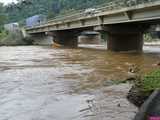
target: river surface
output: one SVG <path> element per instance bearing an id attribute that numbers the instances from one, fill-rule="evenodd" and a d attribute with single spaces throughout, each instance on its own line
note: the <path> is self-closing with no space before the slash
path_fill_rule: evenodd
<path id="1" fill-rule="evenodd" d="M 126 79 L 129 75 L 128 70 L 133 64 L 137 66 L 143 74 L 157 68 L 156 63 L 160 61 L 160 47 L 144 47 L 144 53 L 134 54 L 136 53 L 121 53 L 107 52 L 106 50 L 88 49 L 84 48 L 72 49 L 57 49 L 49 47 L 35 46 L 20 46 L 18 47 L 0 47 L 0 120 L 132 120 L 137 111 L 137 108 L 126 100 L 126 95 L 131 86 L 130 84 L 111 85 L 113 84 L 111 80 L 117 81 Z"/>

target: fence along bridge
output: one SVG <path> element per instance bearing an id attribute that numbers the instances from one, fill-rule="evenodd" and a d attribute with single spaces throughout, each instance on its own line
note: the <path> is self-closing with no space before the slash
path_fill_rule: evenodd
<path id="1" fill-rule="evenodd" d="M 122 0 L 119 0 L 112 2 L 100 7 L 95 8 L 94 13 L 88 13 L 83 10 L 81 10 L 77 12 L 59 16 L 52 20 L 48 20 L 47 22 L 40 25 L 34 26 L 35 27 L 26 28 L 27 33 L 34 36 L 42 35 L 49 34 L 47 35 L 52 35 L 54 39 L 54 42 L 62 45 L 68 47 L 77 47 L 78 42 L 78 35 L 82 32 L 87 30 L 91 30 L 98 31 L 102 34 L 108 37 L 103 37 L 108 40 L 107 41 L 108 50 L 115 51 L 127 51 L 132 50 L 141 51 L 143 46 L 143 33 L 151 26 L 149 25 L 159 24 L 160 20 L 160 0 L 152 0 L 144 2 L 139 3 L 133 0 L 128 1 L 126 2 L 122 2 Z"/>

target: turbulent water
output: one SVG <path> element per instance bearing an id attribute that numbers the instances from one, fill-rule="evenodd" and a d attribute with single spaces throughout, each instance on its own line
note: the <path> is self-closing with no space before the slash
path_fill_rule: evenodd
<path id="1" fill-rule="evenodd" d="M 111 80 L 117 80 L 115 81 L 126 79 L 129 75 L 128 71 L 131 65 L 135 65 L 139 68 L 141 73 L 143 74 L 157 68 L 156 64 L 160 59 L 160 47 L 144 47 L 144 53 L 134 54 L 136 53 L 121 53 L 107 52 L 106 50 L 88 49 L 84 48 L 72 49 L 54 49 L 50 47 L 30 46 L 21 46 L 19 47 L 0 47 L 0 116 L 0 120 L 131 120 L 134 116 L 137 110 L 137 109 L 124 98 L 131 86 L 130 84 L 123 84 L 111 86 L 109 85 L 113 84 Z"/>

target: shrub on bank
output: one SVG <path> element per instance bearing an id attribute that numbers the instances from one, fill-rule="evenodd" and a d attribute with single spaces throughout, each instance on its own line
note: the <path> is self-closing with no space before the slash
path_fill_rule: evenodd
<path id="1" fill-rule="evenodd" d="M 4 30 L 0 30 L 0 40 L 4 38 L 8 35 L 8 32 Z"/>
<path id="2" fill-rule="evenodd" d="M 154 89 L 159 89 L 160 87 L 160 70 L 156 70 L 144 76 L 140 83 L 140 88 L 141 86 L 142 91 L 146 92 L 156 90 Z"/>

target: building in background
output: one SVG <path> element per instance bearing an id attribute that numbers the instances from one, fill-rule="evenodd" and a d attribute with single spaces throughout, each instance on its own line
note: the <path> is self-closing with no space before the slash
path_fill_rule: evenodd
<path id="1" fill-rule="evenodd" d="M 42 24 L 42 23 L 46 22 L 47 18 L 46 20 L 46 16 L 42 15 L 35 15 L 26 19 L 26 27 L 31 27 Z"/>
<path id="2" fill-rule="evenodd" d="M 4 29 L 10 32 L 15 32 L 19 30 L 19 24 L 15 22 L 16 23 L 12 23 L 6 24 L 4 25 Z"/>

